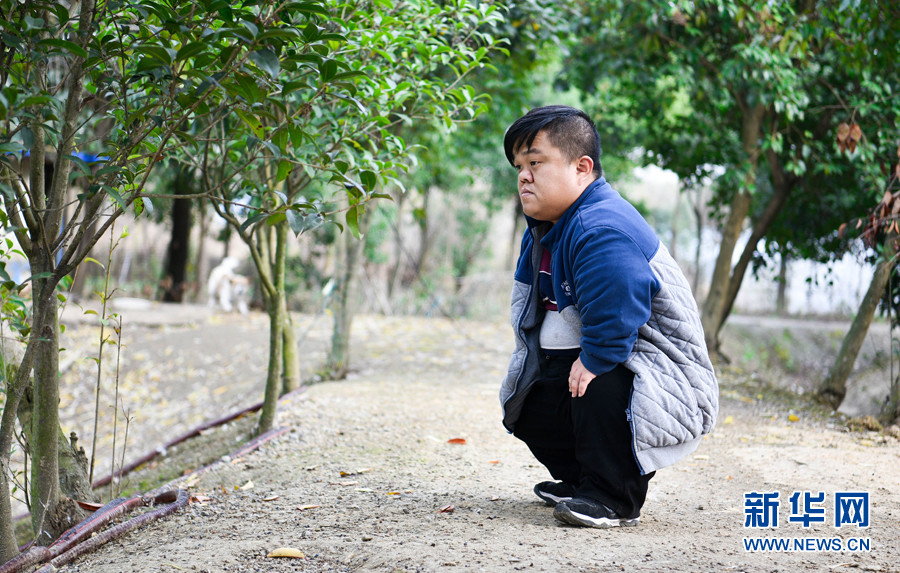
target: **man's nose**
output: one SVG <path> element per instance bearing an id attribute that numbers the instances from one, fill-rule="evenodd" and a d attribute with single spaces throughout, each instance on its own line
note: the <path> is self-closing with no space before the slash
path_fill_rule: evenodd
<path id="1" fill-rule="evenodd" d="M 530 169 L 522 168 L 518 175 L 519 182 L 532 182 L 532 175 Z"/>

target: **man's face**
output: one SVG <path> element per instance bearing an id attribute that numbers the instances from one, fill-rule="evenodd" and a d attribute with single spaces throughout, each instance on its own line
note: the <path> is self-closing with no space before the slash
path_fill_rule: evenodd
<path id="1" fill-rule="evenodd" d="M 569 161 L 565 158 L 560 149 L 551 144 L 545 133 L 541 131 L 536 136 L 530 147 L 521 146 L 514 154 L 514 165 L 518 174 L 518 190 L 524 213 L 537 220 L 555 222 L 559 220 L 562 215 L 577 199 L 589 181 L 584 180 L 583 168 L 579 170 L 579 160 Z"/>

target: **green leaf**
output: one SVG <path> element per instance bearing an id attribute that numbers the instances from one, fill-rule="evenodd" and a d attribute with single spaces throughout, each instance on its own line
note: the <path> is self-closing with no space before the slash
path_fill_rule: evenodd
<path id="1" fill-rule="evenodd" d="M 251 53 L 249 57 L 258 67 L 274 79 L 278 77 L 280 70 L 280 63 L 278 58 L 271 50 L 263 49 Z"/>
<path id="2" fill-rule="evenodd" d="M 41 272 L 43 273 L 38 273 L 30 276 L 23 281 L 23 283 L 29 281 L 35 281 L 51 277 L 53 273 L 49 272 Z"/>
<path id="3" fill-rule="evenodd" d="M 269 215 L 266 213 L 257 213 L 246 220 L 240 227 L 240 231 L 243 232 L 251 226 L 256 223 L 267 217 Z"/>
<path id="4" fill-rule="evenodd" d="M 286 213 L 289 224 L 293 232 L 298 236 L 307 231 L 312 230 L 322 225 L 325 221 L 324 217 L 318 212 L 303 214 L 294 209 L 289 209 Z"/>
<path id="5" fill-rule="evenodd" d="M 297 12 L 309 14 L 316 14 L 328 17 L 330 15 L 327 9 L 319 3 L 313 2 L 295 2 L 286 4 L 283 9 L 289 12 Z"/>
<path id="6" fill-rule="evenodd" d="M 44 105 L 49 103 L 53 101 L 53 97 L 46 95 L 36 95 L 25 98 L 21 105 L 23 107 L 28 107 L 34 105 Z"/>
<path id="7" fill-rule="evenodd" d="M 334 78 L 337 73 L 338 67 L 336 61 L 331 59 L 328 59 L 320 64 L 319 69 L 321 77 L 324 82 L 327 82 Z"/>
<path id="8" fill-rule="evenodd" d="M 58 48 L 75 56 L 81 58 L 87 58 L 88 55 L 86 50 L 74 42 L 57 38 L 46 38 L 38 42 L 38 46 L 50 46 L 54 48 Z"/>
<path id="9" fill-rule="evenodd" d="M 293 164 L 286 160 L 282 159 L 279 163 L 276 178 L 276 182 L 281 182 L 289 176 L 293 169 Z"/>
<path id="10" fill-rule="evenodd" d="M 290 136 L 289 135 L 289 131 L 287 127 L 282 127 L 275 131 L 272 135 L 271 140 L 282 152 L 282 153 L 286 151 Z"/>
<path id="11" fill-rule="evenodd" d="M 51 9 L 53 10 L 58 22 L 61 27 L 65 27 L 70 17 L 69 13 L 66 7 L 61 3 L 56 3 Z"/>
<path id="12" fill-rule="evenodd" d="M 256 117 L 238 108 L 235 108 L 235 113 L 251 130 L 256 137 L 263 138 L 264 136 L 262 125 Z"/>
<path id="13" fill-rule="evenodd" d="M 377 184 L 377 177 L 374 172 L 368 170 L 360 172 L 360 179 L 362 184 L 366 190 L 370 190 L 374 189 Z"/>
<path id="14" fill-rule="evenodd" d="M 358 220 L 359 212 L 359 205 L 354 205 L 347 210 L 346 217 L 346 222 L 348 227 L 355 238 L 360 239 L 361 235 L 359 229 L 359 224 Z"/>
<path id="15" fill-rule="evenodd" d="M 169 49 L 154 45 L 142 44 L 137 47 L 135 51 L 139 54 L 158 61 L 166 65 L 172 64 L 173 57 L 177 55 L 174 50 Z"/>
<path id="16" fill-rule="evenodd" d="M 206 50 L 207 44 L 203 42 L 191 42 L 181 47 L 178 51 L 175 57 L 176 61 L 180 61 L 192 58 Z"/>
<path id="17" fill-rule="evenodd" d="M 286 215 L 284 211 L 279 211 L 268 216 L 266 220 L 267 225 L 275 225 L 282 222 L 286 220 Z"/>
<path id="18" fill-rule="evenodd" d="M 304 138 L 306 135 L 304 131 L 300 128 L 296 126 L 291 126 L 289 132 L 290 130 L 290 136 L 291 144 L 295 147 L 299 147 L 303 144 Z"/>
<path id="19" fill-rule="evenodd" d="M 125 201 L 118 191 L 109 186 L 103 185 L 101 187 L 105 190 L 110 197 L 117 203 L 119 207 L 123 209 L 123 210 L 127 208 L 127 205 Z"/>
<path id="20" fill-rule="evenodd" d="M 294 28 L 279 28 L 268 30 L 257 37 L 257 42 L 262 43 L 271 38 L 284 38 L 290 41 L 300 36 L 300 32 Z"/>
<path id="21" fill-rule="evenodd" d="M 101 269 L 105 270 L 105 266 L 102 263 L 95 259 L 91 257 L 85 257 L 83 262 L 90 262 L 98 265 Z"/>

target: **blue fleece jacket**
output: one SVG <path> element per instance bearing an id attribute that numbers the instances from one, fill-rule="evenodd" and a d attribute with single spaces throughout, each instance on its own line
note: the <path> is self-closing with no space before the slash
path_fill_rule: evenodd
<path id="1" fill-rule="evenodd" d="M 649 263 L 659 248 L 659 241 L 652 229 L 634 207 L 624 199 L 601 177 L 589 185 L 578 199 L 540 239 L 541 246 L 551 252 L 553 287 L 560 313 L 571 304 L 578 310 L 582 322 L 580 358 L 584 366 L 595 375 L 602 375 L 627 359 L 632 351 L 640 328 L 650 319 L 652 299 L 661 286 Z M 535 269 L 530 268 L 537 229 L 545 230 L 548 224 L 529 218 L 516 271 L 516 280 L 530 285 Z"/>

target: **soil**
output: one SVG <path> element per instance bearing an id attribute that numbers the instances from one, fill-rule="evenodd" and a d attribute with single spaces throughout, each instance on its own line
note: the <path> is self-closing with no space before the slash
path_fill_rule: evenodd
<path id="1" fill-rule="evenodd" d="M 690 457 L 655 474 L 639 527 L 604 530 L 570 527 L 555 521 L 549 508 L 531 493 L 534 484 L 550 478 L 523 444 L 502 429 L 497 393 L 512 344 L 510 328 L 503 323 L 363 316 L 354 323 L 353 371 L 346 381 L 316 383 L 280 402 L 278 424 L 290 431 L 243 458 L 229 457 L 247 438 L 256 417 L 245 417 L 172 449 L 115 488 L 146 491 L 169 479 L 171 487 L 187 487 L 196 499 L 187 509 L 125 536 L 59 570 L 100 573 L 179 571 L 217 572 L 484 571 L 900 571 L 900 489 L 900 446 L 895 431 L 849 431 L 846 418 L 824 412 L 802 397 L 772 387 L 753 372 L 734 366 L 720 370 L 720 413 L 716 429 Z M 130 412 L 126 459 L 132 459 L 199 424 L 261 399 L 264 376 L 267 326 L 264 315 L 220 315 L 207 310 L 155 306 L 151 309 L 123 311 L 125 348 L 120 368 L 120 398 Z M 73 425 L 90 429 L 93 409 L 73 396 L 92 395 L 91 369 L 79 360 L 70 366 L 63 408 Z M 306 378 L 314 375 L 330 335 L 326 316 L 297 316 Z M 840 539 L 844 551 L 745 551 L 744 537 Z M 780 493 L 779 526 L 762 529 L 745 528 L 745 493 Z M 833 526 L 837 492 L 869 492 L 870 527 Z M 825 492 L 826 522 L 805 527 L 790 520 L 792 492 Z M 74 340 L 97 340 L 96 327 L 83 324 L 69 328 Z M 301 551 L 304 558 L 266 557 L 283 546 Z M 867 540 L 869 551 L 846 551 L 850 538 Z M 218 459 L 209 471 L 193 476 L 180 474 Z M 104 435 L 97 450 L 111 451 L 111 440 Z M 164 323 L 163 317 L 172 314 L 182 319 Z"/>

